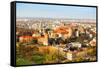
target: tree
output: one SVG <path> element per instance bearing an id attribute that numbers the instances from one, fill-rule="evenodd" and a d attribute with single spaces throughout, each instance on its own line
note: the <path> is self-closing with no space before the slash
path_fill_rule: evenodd
<path id="1" fill-rule="evenodd" d="M 32 42 L 32 44 L 37 44 L 38 41 L 35 39 L 33 39 Z"/>

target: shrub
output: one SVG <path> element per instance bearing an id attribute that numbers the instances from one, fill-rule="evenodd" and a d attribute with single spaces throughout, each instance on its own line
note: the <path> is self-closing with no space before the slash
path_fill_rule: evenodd
<path id="1" fill-rule="evenodd" d="M 16 65 L 25 65 L 34 64 L 32 62 L 26 59 L 22 58 L 17 58 L 16 63 Z"/>
<path id="2" fill-rule="evenodd" d="M 32 56 L 32 61 L 36 63 L 37 64 L 42 64 L 44 60 L 44 56 L 42 55 L 37 54 Z"/>

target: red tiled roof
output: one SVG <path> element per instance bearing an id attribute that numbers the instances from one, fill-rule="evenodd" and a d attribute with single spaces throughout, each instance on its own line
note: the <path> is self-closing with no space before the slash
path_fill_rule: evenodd
<path id="1" fill-rule="evenodd" d="M 65 26 L 61 26 L 59 27 L 54 30 L 54 32 L 64 34 L 68 34 L 69 32 L 69 28 Z"/>
<path id="2" fill-rule="evenodd" d="M 22 38 L 34 38 L 31 36 L 19 36 Z"/>
<path id="3" fill-rule="evenodd" d="M 37 37 L 27 36 L 20 36 L 20 38 L 30 38 L 37 39 Z"/>

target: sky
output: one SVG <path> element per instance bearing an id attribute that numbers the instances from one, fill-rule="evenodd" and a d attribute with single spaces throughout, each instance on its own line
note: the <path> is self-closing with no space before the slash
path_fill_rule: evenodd
<path id="1" fill-rule="evenodd" d="M 53 5 L 39 4 L 24 3 L 17 3 L 16 6 L 16 12 L 17 18 L 21 18 L 19 17 L 23 18 L 28 17 L 38 17 L 53 18 L 62 18 L 77 19 L 96 19 L 96 8 L 94 7 L 87 7 L 73 6 L 67 6 L 57 5 Z"/>

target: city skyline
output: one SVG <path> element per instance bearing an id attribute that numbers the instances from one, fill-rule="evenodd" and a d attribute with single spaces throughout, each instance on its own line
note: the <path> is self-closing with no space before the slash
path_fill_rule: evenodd
<path id="1" fill-rule="evenodd" d="M 94 7 L 82 7 L 78 6 L 80 7 L 76 6 L 66 6 L 52 5 L 39 4 L 35 4 L 21 3 L 17 3 L 16 6 L 16 12 L 17 18 L 22 18 L 29 17 L 29 18 L 33 17 L 37 17 L 50 18 L 63 18 L 78 19 L 96 19 L 96 8 Z"/>

